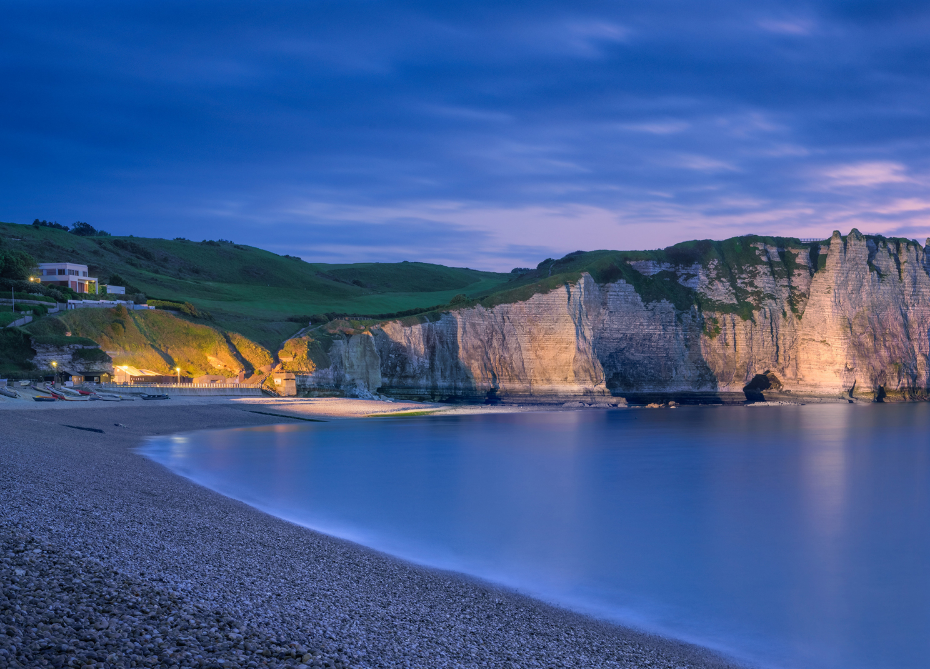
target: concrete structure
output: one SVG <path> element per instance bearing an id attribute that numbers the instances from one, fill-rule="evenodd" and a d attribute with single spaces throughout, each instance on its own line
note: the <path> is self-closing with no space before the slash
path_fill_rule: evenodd
<path id="1" fill-rule="evenodd" d="M 45 285 L 68 287 L 79 293 L 98 293 L 99 279 L 88 276 L 88 269 L 86 265 L 64 262 L 62 263 L 39 263 L 37 280 Z"/>
<path id="2" fill-rule="evenodd" d="M 142 310 L 153 309 L 155 308 L 144 304 L 136 304 L 132 301 L 114 300 L 68 300 L 67 309 L 90 308 L 113 308 L 120 305 L 124 306 L 129 310 Z"/>
<path id="3" fill-rule="evenodd" d="M 103 391 L 136 396 L 143 394 L 167 394 L 172 397 L 177 396 L 235 396 L 258 397 L 264 394 L 260 386 L 232 384 L 171 384 L 167 383 L 153 384 L 143 384 L 127 385 L 102 383 L 98 388 Z"/>
<path id="4" fill-rule="evenodd" d="M 198 385 L 213 384 L 218 384 L 232 385 L 244 383 L 244 372 L 240 371 L 236 377 L 229 377 L 222 375 L 206 375 L 195 377 L 193 379 L 193 383 Z"/>
<path id="5" fill-rule="evenodd" d="M 111 295 L 125 295 L 126 291 L 125 287 L 121 286 L 109 285 L 105 285 L 102 287 L 106 289 L 106 294 Z"/>
<path id="6" fill-rule="evenodd" d="M 273 376 L 274 389 L 279 395 L 286 396 L 297 396 L 297 389 L 296 374 L 289 372 L 276 372 Z"/>

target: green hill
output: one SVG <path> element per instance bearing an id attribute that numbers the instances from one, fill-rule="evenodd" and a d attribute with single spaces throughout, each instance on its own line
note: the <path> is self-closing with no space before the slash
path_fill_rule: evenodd
<path id="1" fill-rule="evenodd" d="M 112 277 L 154 299 L 189 303 L 210 315 L 209 322 L 223 330 L 237 332 L 274 351 L 280 343 L 307 323 L 287 320 L 319 313 L 382 314 L 445 304 L 458 294 L 486 294 L 507 281 L 511 275 L 412 262 L 335 265 L 307 263 L 302 260 L 227 241 L 197 241 L 128 237 L 83 237 L 58 229 L 0 222 L 0 240 L 5 249 L 26 251 L 40 262 L 72 262 L 89 265 L 90 274 L 109 284 Z"/>

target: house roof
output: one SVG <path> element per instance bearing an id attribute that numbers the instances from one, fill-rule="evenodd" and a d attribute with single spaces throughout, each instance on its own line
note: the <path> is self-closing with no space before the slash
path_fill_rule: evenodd
<path id="1" fill-rule="evenodd" d="M 121 371 L 130 376 L 163 376 L 163 374 L 152 370 L 140 369 L 127 365 L 118 365 L 113 369 Z"/>

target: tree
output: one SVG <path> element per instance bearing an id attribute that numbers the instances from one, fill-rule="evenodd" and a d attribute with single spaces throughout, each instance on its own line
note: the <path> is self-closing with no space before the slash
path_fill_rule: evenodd
<path id="1" fill-rule="evenodd" d="M 4 278 L 20 280 L 25 280 L 29 278 L 37 267 L 37 263 L 35 259 L 27 253 L 16 250 L 9 251 L 0 251 L 0 277 Z"/>
<path id="2" fill-rule="evenodd" d="M 38 227 L 44 227 L 63 230 L 68 232 L 68 227 L 64 225 L 54 222 L 47 221 L 45 220 L 35 219 L 32 224 L 33 226 Z"/>
<path id="3" fill-rule="evenodd" d="M 97 236 L 97 230 L 89 224 L 85 222 L 77 221 L 71 227 L 70 233 L 84 237 L 88 237 Z"/>

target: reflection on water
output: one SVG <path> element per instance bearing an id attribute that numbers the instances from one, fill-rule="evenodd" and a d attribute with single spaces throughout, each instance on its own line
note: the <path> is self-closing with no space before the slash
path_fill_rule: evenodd
<path id="1" fill-rule="evenodd" d="M 681 408 L 674 411 L 569 412 L 334 423 L 209 432 L 154 439 L 144 450 L 148 456 L 205 485 L 296 522 L 422 563 L 469 572 L 590 613 L 722 649 L 769 666 L 825 668 L 926 667 L 930 652 L 930 466 L 927 439 L 930 405 Z"/>

